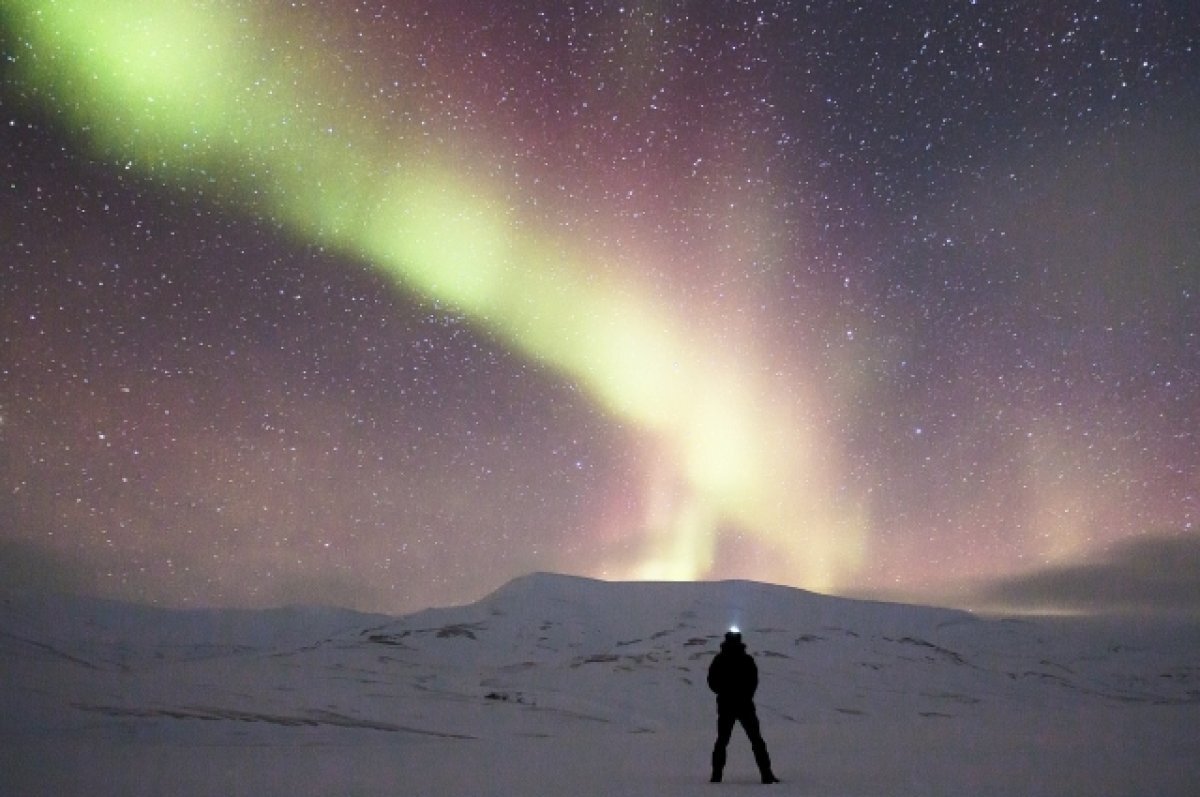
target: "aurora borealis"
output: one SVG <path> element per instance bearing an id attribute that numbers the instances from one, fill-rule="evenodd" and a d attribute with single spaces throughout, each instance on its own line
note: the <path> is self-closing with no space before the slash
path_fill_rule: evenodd
<path id="1" fill-rule="evenodd" d="M 469 599 L 533 568 L 615 578 L 752 578 L 829 591 L 961 600 L 977 585 L 1088 561 L 1136 539 L 1193 540 L 1200 492 L 1200 313 L 1197 13 L 1167 4 L 1082 3 L 1049 13 L 1034 3 L 945 3 L 918 14 L 884 4 L 158 2 L 16 2 L 6 8 L 4 280 L 0 295 L 0 519 L 8 571 L 30 581 L 171 604 L 336 603 L 391 611 Z"/>

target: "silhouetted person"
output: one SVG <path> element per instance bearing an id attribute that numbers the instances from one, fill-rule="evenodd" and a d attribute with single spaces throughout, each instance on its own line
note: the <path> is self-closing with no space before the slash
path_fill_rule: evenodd
<path id="1" fill-rule="evenodd" d="M 727 633 L 718 653 L 711 662 L 707 678 L 708 687 L 717 695 L 718 731 L 712 754 L 712 782 L 720 782 L 726 759 L 726 750 L 735 723 L 740 722 L 748 735 L 763 784 L 779 782 L 773 773 L 766 745 L 762 738 L 753 700 L 758 683 L 757 667 L 753 658 L 747 653 L 738 631 L 732 630 Z"/>

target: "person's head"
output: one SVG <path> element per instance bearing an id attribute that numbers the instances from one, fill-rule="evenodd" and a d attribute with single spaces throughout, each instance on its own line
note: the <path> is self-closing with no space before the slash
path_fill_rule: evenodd
<path id="1" fill-rule="evenodd" d="M 744 649 L 745 646 L 742 640 L 742 636 L 738 628 L 734 627 L 725 632 L 724 640 L 721 645 L 722 649 Z"/>

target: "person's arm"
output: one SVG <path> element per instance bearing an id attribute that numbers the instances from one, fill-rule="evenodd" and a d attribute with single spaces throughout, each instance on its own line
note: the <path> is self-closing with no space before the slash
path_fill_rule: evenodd
<path id="1" fill-rule="evenodd" d="M 718 657 L 715 657 L 710 664 L 707 677 L 707 683 L 711 691 L 716 694 L 720 693 L 722 677 L 721 676 L 721 666 L 718 653 Z"/>

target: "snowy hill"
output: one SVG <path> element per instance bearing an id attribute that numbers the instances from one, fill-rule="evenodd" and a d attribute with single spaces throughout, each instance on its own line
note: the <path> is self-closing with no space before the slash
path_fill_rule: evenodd
<path id="1" fill-rule="evenodd" d="M 716 715 L 703 676 L 725 628 L 738 623 L 760 667 L 759 713 L 784 794 L 860 795 L 1195 794 L 1200 781 L 1200 630 L 1186 621 L 1065 618 L 983 619 L 957 611 L 845 600 L 756 583 L 610 583 L 541 573 L 516 580 L 476 604 L 393 618 L 332 609 L 248 611 L 167 611 L 88 599 L 11 597 L 0 604 L 0 795 L 254 794 L 405 795 L 682 794 L 759 787 L 745 736 L 735 731 L 724 785 L 705 783 Z"/>

